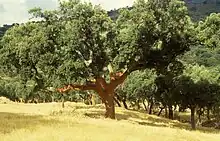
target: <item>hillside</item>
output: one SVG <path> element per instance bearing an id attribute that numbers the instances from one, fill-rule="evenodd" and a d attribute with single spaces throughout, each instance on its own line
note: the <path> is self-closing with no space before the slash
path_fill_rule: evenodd
<path id="1" fill-rule="evenodd" d="M 198 21 L 204 19 L 204 18 L 212 13 L 219 13 L 220 11 L 220 0 L 184 0 L 186 4 L 187 8 L 188 6 L 189 13 L 193 20 Z M 114 19 L 116 19 L 118 15 L 119 11 L 120 10 L 112 10 L 108 12 L 109 16 L 113 18 Z M 130 7 L 126 7 L 130 9 L 132 8 Z"/>
<path id="2" fill-rule="evenodd" d="M 186 3 L 189 10 L 190 15 L 194 20 L 199 21 L 197 20 L 201 20 L 205 17 L 211 14 L 212 13 L 219 13 L 220 11 L 220 0 L 185 0 Z"/>
<path id="3" fill-rule="evenodd" d="M 204 132 L 201 128 L 196 131 L 189 131 L 190 127 L 186 124 L 180 123 L 176 121 L 171 121 L 166 119 L 148 115 L 144 113 L 137 112 L 120 108 L 116 108 L 117 114 L 117 120 L 114 121 L 102 118 L 104 111 L 104 107 L 101 105 L 93 106 L 89 106 L 79 103 L 66 103 L 66 110 L 60 109 L 60 104 L 56 103 L 40 104 L 15 104 L 0 104 L 0 131 L 1 141 L 28 141 L 32 140 L 37 141 L 101 141 L 142 141 L 146 140 L 151 141 L 212 141 L 218 141 L 220 137 L 214 130 L 207 130 Z"/>
<path id="4" fill-rule="evenodd" d="M 0 40 L 2 38 L 7 30 L 15 25 L 16 24 L 11 24 L 13 25 L 4 25 L 1 27 L 0 28 Z"/>

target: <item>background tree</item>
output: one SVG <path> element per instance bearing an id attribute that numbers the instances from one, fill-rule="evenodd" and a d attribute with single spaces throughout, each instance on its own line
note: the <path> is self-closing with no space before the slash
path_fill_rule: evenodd
<path id="1" fill-rule="evenodd" d="M 187 65 L 185 69 L 183 74 L 175 78 L 174 83 L 174 89 L 177 96 L 178 94 L 180 105 L 183 107 L 190 108 L 191 112 L 191 123 L 192 129 L 196 128 L 195 116 L 196 108 L 206 108 L 210 110 L 211 106 L 212 108 L 218 100 L 219 90 L 219 73 L 215 71 L 207 69 L 207 68 L 196 65 L 192 66 L 193 65 Z"/>
<path id="2" fill-rule="evenodd" d="M 184 67 L 182 63 L 182 62 L 176 60 L 176 61 L 173 62 L 166 68 L 162 70 L 160 70 L 160 75 L 156 78 L 155 82 L 157 87 L 157 92 L 155 93 L 155 97 L 157 100 L 158 101 L 162 103 L 166 110 L 167 106 L 169 110 L 169 119 L 174 119 L 174 117 L 173 106 L 177 106 L 179 103 L 180 98 L 178 94 L 176 94 L 175 87 L 176 87 L 174 82 L 175 82 L 176 77 L 178 77 L 182 74 Z"/>
<path id="3" fill-rule="evenodd" d="M 214 13 L 209 16 L 204 19 L 206 20 L 199 22 L 199 23 L 196 29 L 198 34 L 197 35 L 200 43 L 201 44 L 194 47 L 182 57 L 182 61 L 183 60 L 188 63 L 193 64 L 198 63 L 196 64 L 202 65 L 206 67 L 210 67 L 219 68 L 219 53 L 220 53 L 219 49 L 220 45 L 219 38 L 220 34 L 219 36 L 220 27 L 219 29 L 220 18 L 220 14 L 216 14 Z"/>
<path id="4" fill-rule="evenodd" d="M 156 90 L 156 87 L 154 83 L 154 79 L 156 78 L 156 74 L 152 71 L 147 69 L 146 70 L 140 71 L 135 71 L 130 74 L 127 78 L 123 84 L 116 89 L 116 92 L 119 96 L 121 100 L 124 104 L 125 108 L 127 107 L 125 103 L 127 101 L 129 101 L 135 104 L 136 104 L 137 107 L 140 108 L 139 104 L 142 100 L 142 102 L 144 105 L 145 110 L 148 111 L 146 104 L 145 106 L 145 102 L 146 100 L 148 104 L 153 106 L 154 102 L 154 94 Z M 151 110 L 148 110 L 151 111 L 152 111 L 152 107 Z"/>

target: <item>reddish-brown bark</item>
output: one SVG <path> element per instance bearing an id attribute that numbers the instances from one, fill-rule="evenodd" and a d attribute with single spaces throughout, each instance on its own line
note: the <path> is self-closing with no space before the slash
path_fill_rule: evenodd
<path id="1" fill-rule="evenodd" d="M 67 92 L 71 90 L 92 90 L 98 93 L 102 101 L 105 105 L 106 109 L 105 117 L 108 118 L 115 119 L 115 114 L 114 95 L 114 91 L 116 87 L 124 82 L 129 73 L 127 71 L 125 72 L 120 72 L 113 74 L 115 73 L 110 73 L 110 83 L 107 83 L 105 79 L 102 77 L 100 77 L 96 78 L 96 81 L 92 83 L 82 85 L 78 84 L 71 84 L 67 85 L 62 88 L 58 88 L 57 91 L 61 93 L 63 93 Z"/>

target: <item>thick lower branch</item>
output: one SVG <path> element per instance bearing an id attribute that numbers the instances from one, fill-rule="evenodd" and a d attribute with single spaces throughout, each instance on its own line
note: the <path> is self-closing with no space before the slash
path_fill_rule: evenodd
<path id="1" fill-rule="evenodd" d="M 70 84 L 68 85 L 67 85 L 62 88 L 55 89 L 59 92 L 62 93 L 70 92 L 68 91 L 73 90 L 83 90 L 81 91 L 86 90 L 92 90 L 97 91 L 97 88 L 95 84 L 88 84 L 84 85 L 74 84 Z"/>

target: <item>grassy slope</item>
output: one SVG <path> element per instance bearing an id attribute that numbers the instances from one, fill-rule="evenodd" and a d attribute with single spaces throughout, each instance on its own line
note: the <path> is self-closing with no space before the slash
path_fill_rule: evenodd
<path id="1" fill-rule="evenodd" d="M 195 131 L 190 131 L 189 125 L 180 123 L 176 121 L 172 121 L 138 112 L 125 110 L 121 108 L 116 108 L 117 116 L 117 120 L 114 121 L 101 118 L 104 113 L 104 109 L 100 104 L 94 107 L 81 104 L 70 103 L 66 103 L 66 106 L 65 110 L 60 109 L 60 104 L 54 103 L 48 104 L 0 104 L 0 140 L 3 141 L 75 141 L 143 141 L 152 141 L 219 141 L 220 137 L 220 134 L 213 130 L 208 130 L 202 129 Z"/>

